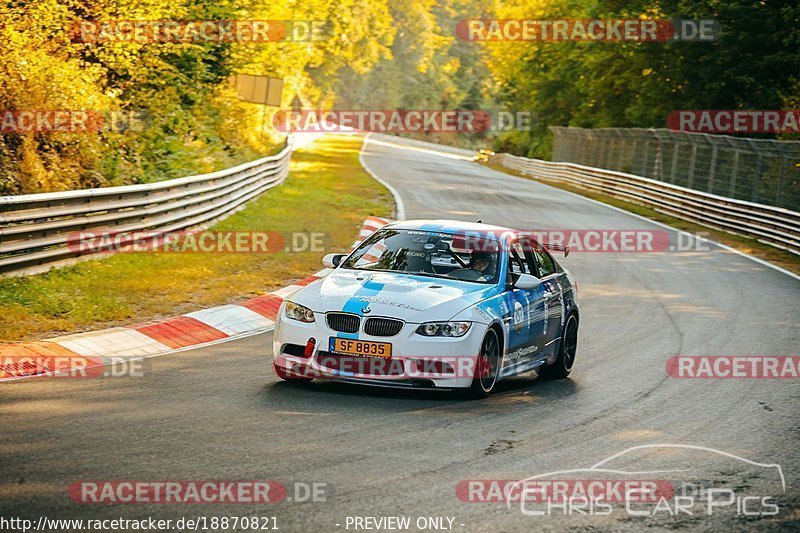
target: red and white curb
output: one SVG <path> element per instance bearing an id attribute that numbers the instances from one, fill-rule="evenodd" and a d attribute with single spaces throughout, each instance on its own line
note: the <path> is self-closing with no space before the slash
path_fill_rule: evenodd
<path id="1" fill-rule="evenodd" d="M 57 357 L 66 358 L 90 357 L 95 361 L 114 362 L 124 359 L 132 360 L 163 355 L 264 332 L 273 329 L 278 310 L 284 298 L 299 289 L 328 274 L 331 269 L 323 269 L 313 275 L 270 293 L 237 303 L 205 309 L 166 319 L 127 326 L 62 336 L 35 342 L 0 344 L 0 382 L 31 378 L 43 372 L 40 364 L 34 361 Z M 364 222 L 354 246 L 381 227 L 390 222 L 385 218 L 369 217 Z"/>

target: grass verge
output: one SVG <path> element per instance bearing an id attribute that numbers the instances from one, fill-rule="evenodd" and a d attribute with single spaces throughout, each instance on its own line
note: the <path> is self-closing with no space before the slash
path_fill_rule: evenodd
<path id="1" fill-rule="evenodd" d="M 534 178 L 521 172 L 492 163 L 483 163 L 488 167 L 504 173 L 536 181 L 611 205 L 650 219 L 693 234 L 697 234 L 758 258 L 768 261 L 773 264 L 800 275 L 800 256 L 759 242 L 754 239 L 718 230 L 671 216 L 660 212 L 650 207 L 623 200 L 606 194 L 594 192 L 555 180 Z"/>
<path id="2" fill-rule="evenodd" d="M 93 329 L 98 329 L 171 316 L 266 293 L 309 275 L 322 268 L 320 260 L 324 252 L 281 252 L 273 253 L 122 253 L 96 261 L 88 261 L 35 276 L 0 279 L 0 341 L 30 340 Z M 389 216 L 393 208 L 392 195 L 361 168 L 358 158 L 363 138 L 354 136 L 327 136 L 294 154 L 288 179 L 280 186 L 266 192 L 243 209 L 210 229 L 223 231 L 323 232 L 327 251 L 346 250 L 351 246 L 366 216 Z"/>

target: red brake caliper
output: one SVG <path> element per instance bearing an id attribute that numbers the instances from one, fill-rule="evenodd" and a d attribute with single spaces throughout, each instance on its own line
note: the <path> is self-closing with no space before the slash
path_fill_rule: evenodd
<path id="1" fill-rule="evenodd" d="M 487 377 L 490 373 L 491 367 L 489 359 L 485 354 L 480 354 L 477 361 L 476 376 L 479 378 Z"/>

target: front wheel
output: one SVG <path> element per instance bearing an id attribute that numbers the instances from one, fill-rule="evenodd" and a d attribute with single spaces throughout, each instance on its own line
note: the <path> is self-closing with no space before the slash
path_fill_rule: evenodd
<path id="1" fill-rule="evenodd" d="M 543 377 L 558 379 L 562 379 L 568 377 L 574 364 L 576 354 L 577 344 L 578 321 L 575 315 L 571 314 L 568 318 L 563 331 L 563 335 L 561 340 L 557 357 L 554 365 L 546 365 L 540 368 L 539 375 Z"/>
<path id="2" fill-rule="evenodd" d="M 474 399 L 479 399 L 488 397 L 494 389 L 496 383 L 500 368 L 501 357 L 500 352 L 500 345 L 496 331 L 490 328 L 485 336 L 481 346 L 480 352 L 477 358 L 475 370 L 472 383 L 467 392 L 467 396 Z"/>

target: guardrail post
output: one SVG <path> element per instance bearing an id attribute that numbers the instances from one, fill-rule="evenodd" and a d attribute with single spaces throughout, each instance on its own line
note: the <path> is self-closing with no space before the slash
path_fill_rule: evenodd
<path id="1" fill-rule="evenodd" d="M 607 136 L 603 133 L 600 138 L 599 146 L 597 146 L 596 155 L 597 155 L 595 165 L 602 168 L 607 157 L 607 153 L 610 148 L 610 144 L 607 140 Z"/>
<path id="2" fill-rule="evenodd" d="M 693 143 L 692 147 L 687 180 L 687 187 L 692 188 L 693 183 L 694 179 L 695 167 L 697 151 L 697 145 Z"/>
<path id="3" fill-rule="evenodd" d="M 709 192 L 713 192 L 713 188 L 715 179 L 715 175 L 717 158 L 717 147 L 715 143 L 712 148 L 712 153 L 710 162 L 709 171 L 707 190 Z"/>
<path id="4" fill-rule="evenodd" d="M 671 166 L 670 176 L 669 183 L 675 183 L 676 179 L 677 166 L 678 156 L 680 148 L 680 144 L 676 142 L 673 142 L 673 152 Z"/>
<path id="5" fill-rule="evenodd" d="M 613 169 L 613 165 L 612 158 L 614 151 L 619 148 L 619 144 L 621 136 L 618 131 L 615 129 L 611 131 L 613 138 L 609 140 L 609 149 L 607 153 L 606 162 L 606 168 Z"/>
<path id="6" fill-rule="evenodd" d="M 738 174 L 738 170 L 740 154 L 740 150 L 737 148 L 734 153 L 734 160 L 733 158 L 731 177 L 728 196 L 736 199 L 736 185 Z"/>
<path id="7" fill-rule="evenodd" d="M 631 154 L 630 165 L 630 171 L 631 173 L 635 173 L 635 164 L 637 156 L 637 151 L 638 139 L 634 138 L 633 141 Z"/>
<path id="8" fill-rule="evenodd" d="M 574 160 L 578 162 L 582 162 L 582 157 L 583 135 L 578 133 L 575 138 L 573 146 Z"/>
<path id="9" fill-rule="evenodd" d="M 751 201 L 756 202 L 758 199 L 763 170 L 763 161 L 762 152 L 757 152 L 756 170 L 755 175 L 753 180 L 753 184 L 751 194 Z"/>
<path id="10" fill-rule="evenodd" d="M 784 180 L 787 160 L 783 157 L 781 160 L 781 167 L 778 186 L 776 197 L 776 205 L 781 205 L 781 198 L 783 190 Z"/>

